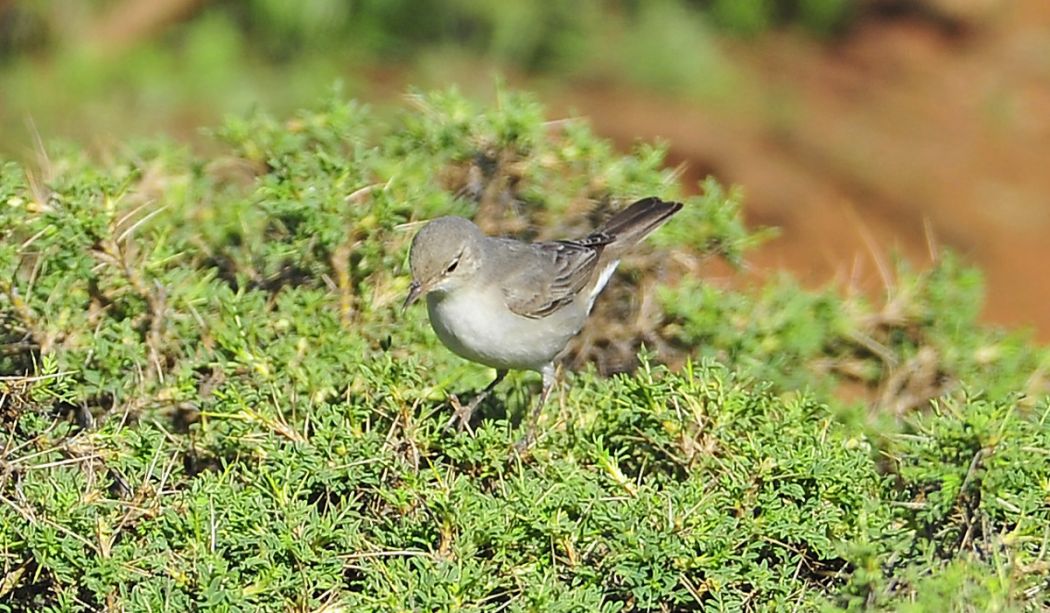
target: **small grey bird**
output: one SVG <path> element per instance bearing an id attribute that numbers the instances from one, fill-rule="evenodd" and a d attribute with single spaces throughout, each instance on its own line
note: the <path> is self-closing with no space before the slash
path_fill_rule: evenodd
<path id="1" fill-rule="evenodd" d="M 554 359 L 583 326 L 599 293 L 603 290 L 623 255 L 682 208 L 683 204 L 650 197 L 635 202 L 608 220 L 599 230 L 581 239 L 528 243 L 508 238 L 487 237 L 472 221 L 458 217 L 440 217 L 424 225 L 413 239 L 410 251 L 411 284 L 404 309 L 425 295 L 430 323 L 442 342 L 458 356 L 496 369 L 496 378 L 465 407 L 453 398 L 455 413 L 448 426 L 458 419 L 461 429 L 467 427 L 474 411 L 511 370 L 534 370 L 542 374 L 543 384 L 540 398 L 532 411 L 525 440 L 531 440 L 537 418 L 550 393 L 554 380 Z"/>

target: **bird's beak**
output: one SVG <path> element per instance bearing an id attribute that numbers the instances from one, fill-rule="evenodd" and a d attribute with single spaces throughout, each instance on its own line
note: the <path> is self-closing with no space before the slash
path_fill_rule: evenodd
<path id="1" fill-rule="evenodd" d="M 417 281 L 411 281 L 410 290 L 403 303 L 402 310 L 406 309 L 418 300 L 423 293 L 423 286 Z"/>

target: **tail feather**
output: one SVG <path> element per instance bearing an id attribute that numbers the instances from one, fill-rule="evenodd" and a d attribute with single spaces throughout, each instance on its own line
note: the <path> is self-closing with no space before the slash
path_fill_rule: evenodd
<path id="1" fill-rule="evenodd" d="M 683 207 L 683 203 L 675 202 L 667 202 L 655 197 L 648 197 L 635 202 L 609 219 L 598 232 L 608 235 L 612 240 L 608 247 L 620 252 L 635 245 L 660 226 Z"/>
<path id="2" fill-rule="evenodd" d="M 681 203 L 663 201 L 655 197 L 649 197 L 635 202 L 609 219 L 597 232 L 578 242 L 591 244 L 600 250 L 599 258 L 594 269 L 598 271 L 593 279 L 588 298 L 588 310 L 593 307 L 594 302 L 613 274 L 623 254 L 668 220 L 673 215 L 684 207 Z"/>

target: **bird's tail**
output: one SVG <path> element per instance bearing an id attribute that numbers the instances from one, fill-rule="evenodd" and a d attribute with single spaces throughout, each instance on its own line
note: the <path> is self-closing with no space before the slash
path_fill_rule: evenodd
<path id="1" fill-rule="evenodd" d="M 606 247 L 609 256 L 615 257 L 634 246 L 663 224 L 683 207 L 683 203 L 675 202 L 667 202 L 655 197 L 649 197 L 637 201 L 613 216 L 599 229 L 599 233 L 606 234 L 611 240 Z"/>
<path id="2" fill-rule="evenodd" d="M 616 268 L 622 255 L 659 227 L 684 206 L 680 203 L 663 201 L 655 197 L 650 197 L 635 202 L 612 217 L 596 232 L 582 241 L 601 246 L 600 258 L 596 266 L 597 273 L 589 291 L 588 310 L 592 307 L 597 296 L 606 285 Z"/>

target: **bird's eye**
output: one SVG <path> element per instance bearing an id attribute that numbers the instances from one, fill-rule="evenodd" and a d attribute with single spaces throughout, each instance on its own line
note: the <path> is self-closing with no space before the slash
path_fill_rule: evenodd
<path id="1" fill-rule="evenodd" d="M 459 258 L 454 258 L 448 266 L 445 272 L 447 275 L 455 271 L 457 267 L 459 262 Z"/>

